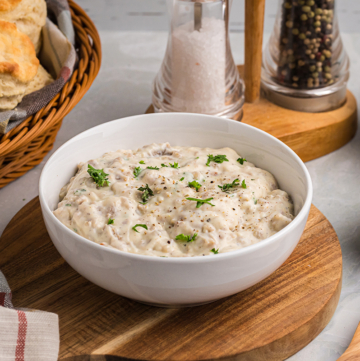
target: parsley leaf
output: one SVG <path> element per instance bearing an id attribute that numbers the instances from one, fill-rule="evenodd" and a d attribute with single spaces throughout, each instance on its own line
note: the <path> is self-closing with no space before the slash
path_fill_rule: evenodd
<path id="1" fill-rule="evenodd" d="M 177 169 L 181 167 L 179 167 L 177 162 L 172 163 L 174 164 L 169 163 L 169 166 L 168 166 L 163 163 L 160 165 L 163 167 L 167 167 L 171 166 L 169 167 Z"/>
<path id="2" fill-rule="evenodd" d="M 109 219 L 107 224 L 109 224 L 107 225 L 114 224 L 114 219 L 109 218 Z"/>
<path id="3" fill-rule="evenodd" d="M 209 166 L 211 161 L 218 163 L 223 163 L 225 161 L 229 161 L 226 156 L 227 155 L 217 155 L 215 156 L 210 154 L 209 156 L 208 154 L 208 159 L 206 165 Z"/>
<path id="4" fill-rule="evenodd" d="M 184 177 L 180 178 L 180 181 L 183 181 L 184 179 Z"/>
<path id="5" fill-rule="evenodd" d="M 254 196 L 253 199 L 255 205 L 256 205 L 258 201 L 257 198 L 256 200 Z"/>
<path id="6" fill-rule="evenodd" d="M 243 163 L 248 161 L 244 158 L 238 158 L 237 161 L 238 162 L 242 165 L 245 164 Z"/>
<path id="7" fill-rule="evenodd" d="M 135 178 L 137 178 L 141 172 L 142 170 L 142 168 L 140 167 L 135 167 L 134 171 L 133 172 Z"/>
<path id="8" fill-rule="evenodd" d="M 144 164 L 146 163 L 142 160 L 138 162 L 140 163 L 138 164 Z"/>
<path id="9" fill-rule="evenodd" d="M 207 204 L 208 204 L 212 206 L 216 206 L 210 203 L 210 202 L 213 198 L 202 199 L 192 198 L 190 197 L 185 199 L 192 201 L 196 201 L 197 203 L 196 208 L 200 208 L 200 206 L 206 203 Z"/>
<path id="10" fill-rule="evenodd" d="M 229 189 L 239 185 L 239 179 L 235 179 L 232 183 L 225 184 L 222 186 L 218 185 L 219 188 L 223 190 L 221 191 L 227 192 Z"/>
<path id="11" fill-rule="evenodd" d="M 103 187 L 104 185 L 108 186 L 109 184 L 108 178 L 106 177 L 110 174 L 106 174 L 103 169 L 96 169 L 89 164 L 88 165 L 88 169 L 87 171 L 88 173 L 93 179 L 98 186 Z"/>
<path id="12" fill-rule="evenodd" d="M 138 190 L 143 192 L 142 196 L 141 197 L 143 201 L 142 205 L 143 204 L 145 204 L 148 200 L 149 196 L 153 196 L 154 195 L 153 191 L 149 188 L 148 184 L 145 185 L 147 186 L 138 188 Z"/>
<path id="13" fill-rule="evenodd" d="M 81 192 L 86 192 L 86 189 L 79 189 L 75 191 L 74 194 L 77 195 L 81 194 Z"/>
<path id="14" fill-rule="evenodd" d="M 193 233 L 195 234 L 192 236 L 188 235 L 180 234 L 176 236 L 175 240 L 178 240 L 187 242 L 191 242 L 195 241 L 196 236 L 197 238 L 197 233 Z"/>
<path id="15" fill-rule="evenodd" d="M 188 183 L 188 186 L 196 189 L 197 193 L 201 187 L 201 184 L 199 183 L 195 180 L 193 181 Z"/>
<path id="16" fill-rule="evenodd" d="M 241 184 L 241 187 L 245 189 L 247 188 L 247 186 L 245 182 L 245 179 L 244 179 Z"/>
<path id="17" fill-rule="evenodd" d="M 144 224 L 137 224 L 133 227 L 132 228 L 135 232 L 139 233 L 139 231 L 135 228 L 137 227 L 141 227 L 147 230 L 148 230 L 147 226 Z"/>
<path id="18" fill-rule="evenodd" d="M 215 253 L 213 254 L 218 254 L 219 253 L 219 249 L 217 249 L 213 248 L 212 250 L 211 248 L 211 252 Z"/>
<path id="19" fill-rule="evenodd" d="M 70 204 L 65 204 L 65 206 L 73 206 Z"/>
<path id="20" fill-rule="evenodd" d="M 155 166 L 156 167 L 152 167 L 150 166 L 146 168 L 148 169 L 155 170 L 159 170 L 159 168 Z"/>

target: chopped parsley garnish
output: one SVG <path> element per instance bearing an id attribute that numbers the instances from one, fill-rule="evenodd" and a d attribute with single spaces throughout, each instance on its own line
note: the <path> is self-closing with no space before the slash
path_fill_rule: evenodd
<path id="1" fill-rule="evenodd" d="M 86 189 L 79 189 L 75 191 L 74 194 L 77 195 L 81 193 L 82 192 L 86 192 Z"/>
<path id="2" fill-rule="evenodd" d="M 253 198 L 255 206 L 257 204 L 258 200 L 254 198 Z"/>
<path id="3" fill-rule="evenodd" d="M 199 157 L 194 158 L 197 159 L 199 159 Z"/>
<path id="4" fill-rule="evenodd" d="M 181 167 L 179 167 L 177 162 L 172 163 L 174 164 L 169 163 L 169 166 L 168 166 L 163 163 L 162 162 L 161 167 L 167 167 L 171 166 L 169 167 L 177 169 Z"/>
<path id="5" fill-rule="evenodd" d="M 251 181 L 254 181 L 256 179 L 251 179 Z"/>
<path id="6" fill-rule="evenodd" d="M 211 252 L 215 253 L 213 254 L 218 254 L 219 253 L 219 249 L 217 249 L 213 248 L 212 250 L 211 248 Z"/>
<path id="7" fill-rule="evenodd" d="M 145 185 L 147 186 L 138 188 L 138 190 L 143 192 L 142 196 L 141 197 L 143 201 L 142 205 L 143 204 L 145 204 L 148 200 L 149 196 L 153 196 L 154 195 L 153 191 L 149 188 L 148 184 Z"/>
<path id="8" fill-rule="evenodd" d="M 108 178 L 106 177 L 110 174 L 106 174 L 103 169 L 96 169 L 89 164 L 88 165 L 88 169 L 87 171 L 88 173 L 93 179 L 98 186 L 103 187 L 104 185 L 108 186 L 109 184 Z"/>
<path id="9" fill-rule="evenodd" d="M 206 165 L 207 166 L 209 166 L 211 161 L 218 163 L 223 163 L 225 161 L 229 161 L 226 156 L 227 155 L 215 155 L 217 156 L 212 155 L 208 155 L 208 159 Z"/>
<path id="10" fill-rule="evenodd" d="M 141 227 L 147 230 L 149 229 L 147 228 L 146 224 L 137 224 L 133 227 L 132 228 L 135 232 L 139 233 L 139 231 L 135 228 L 137 227 Z"/>
<path id="11" fill-rule="evenodd" d="M 64 206 L 73 206 L 71 204 L 67 204 Z"/>
<path id="12" fill-rule="evenodd" d="M 196 189 L 197 193 L 201 187 L 201 184 L 199 183 L 195 180 L 193 181 L 188 183 L 188 186 Z"/>
<path id="13" fill-rule="evenodd" d="M 245 189 L 247 188 L 247 186 L 245 182 L 245 179 L 244 179 L 241 184 L 241 187 Z"/>
<path id="14" fill-rule="evenodd" d="M 177 235 L 175 239 L 176 240 L 188 242 L 192 242 L 195 241 L 196 236 L 197 238 L 197 233 L 193 233 L 195 234 L 193 236 L 181 234 Z"/>
<path id="15" fill-rule="evenodd" d="M 155 170 L 159 170 L 159 168 L 155 166 L 156 167 L 148 166 L 147 169 Z"/>
<path id="16" fill-rule="evenodd" d="M 212 206 L 216 206 L 210 203 L 210 202 L 213 198 L 202 199 L 192 198 L 190 197 L 185 199 L 192 201 L 196 201 L 197 203 L 196 208 L 200 208 L 200 206 L 204 204 L 208 204 Z"/>
<path id="17" fill-rule="evenodd" d="M 184 180 L 184 177 L 183 177 L 179 180 L 182 181 Z"/>
<path id="18" fill-rule="evenodd" d="M 146 163 L 142 160 L 138 162 L 140 163 L 138 164 L 144 164 Z"/>
<path id="19" fill-rule="evenodd" d="M 141 172 L 142 170 L 142 168 L 140 167 L 136 167 L 133 172 L 135 178 L 137 178 Z"/>
<path id="20" fill-rule="evenodd" d="M 245 164 L 243 163 L 248 161 L 244 158 L 238 158 L 237 161 L 238 162 L 242 165 Z"/>
<path id="21" fill-rule="evenodd" d="M 239 179 L 235 179 L 232 183 L 225 184 L 222 186 L 218 185 L 219 188 L 223 190 L 222 191 L 226 192 L 231 188 L 238 186 L 240 183 L 239 184 Z"/>
<path id="22" fill-rule="evenodd" d="M 109 224 L 114 224 L 114 219 L 109 218 L 108 221 L 108 223 L 106 224 L 111 225 Z"/>

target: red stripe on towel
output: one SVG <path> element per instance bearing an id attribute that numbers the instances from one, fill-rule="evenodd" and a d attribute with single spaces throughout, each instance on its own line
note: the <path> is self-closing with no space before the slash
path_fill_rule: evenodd
<path id="1" fill-rule="evenodd" d="M 25 344 L 27 329 L 27 323 L 26 314 L 22 311 L 17 311 L 18 315 L 19 324 L 18 329 L 18 334 L 17 343 L 15 351 L 15 361 L 23 361 L 25 360 L 24 356 L 25 350 Z"/>
<path id="2" fill-rule="evenodd" d="M 0 306 L 5 306 L 5 301 L 6 293 L 0 292 Z"/>

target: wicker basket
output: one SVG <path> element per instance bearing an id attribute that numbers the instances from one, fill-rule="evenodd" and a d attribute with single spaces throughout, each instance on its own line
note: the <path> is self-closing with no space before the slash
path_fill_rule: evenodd
<path id="1" fill-rule="evenodd" d="M 75 47 L 78 53 L 79 61 L 71 77 L 60 92 L 52 99 L 48 105 L 29 117 L 23 122 L 5 135 L 0 136 L 0 189 L 22 175 L 40 163 L 48 152 L 52 149 L 57 133 L 61 126 L 63 118 L 68 114 L 87 92 L 99 71 L 101 62 L 101 49 L 100 38 L 94 25 L 83 9 L 71 0 L 68 1 L 71 9 L 72 20 L 76 36 L 76 42 Z"/>

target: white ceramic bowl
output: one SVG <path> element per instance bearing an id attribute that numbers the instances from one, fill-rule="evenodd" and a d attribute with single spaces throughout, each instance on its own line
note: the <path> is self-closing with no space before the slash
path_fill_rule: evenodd
<path id="1" fill-rule="evenodd" d="M 46 226 L 53 243 L 64 259 L 80 274 L 97 285 L 120 295 L 143 302 L 163 306 L 195 305 L 212 301 L 234 294 L 255 284 L 273 273 L 288 257 L 296 246 L 304 230 L 312 200 L 312 183 L 308 172 L 302 161 L 289 147 L 270 135 L 253 127 L 236 121 L 203 115 L 179 113 L 142 115 L 120 119 L 106 123 L 79 134 L 59 148 L 46 163 L 41 175 L 39 189 L 41 206 Z M 172 145 L 220 148 L 226 146 L 234 149 L 256 165 L 271 172 L 278 181 L 280 188 L 289 193 L 293 199 L 296 217 L 288 226 L 269 238 L 251 246 L 232 252 L 212 256 L 185 258 L 165 258 L 137 255 L 103 247 L 84 238 L 65 227 L 52 213 L 58 204 L 60 188 L 74 175 L 79 162 L 99 157 L 107 151 L 121 149 L 135 149 L 154 142 L 168 142 Z"/>

